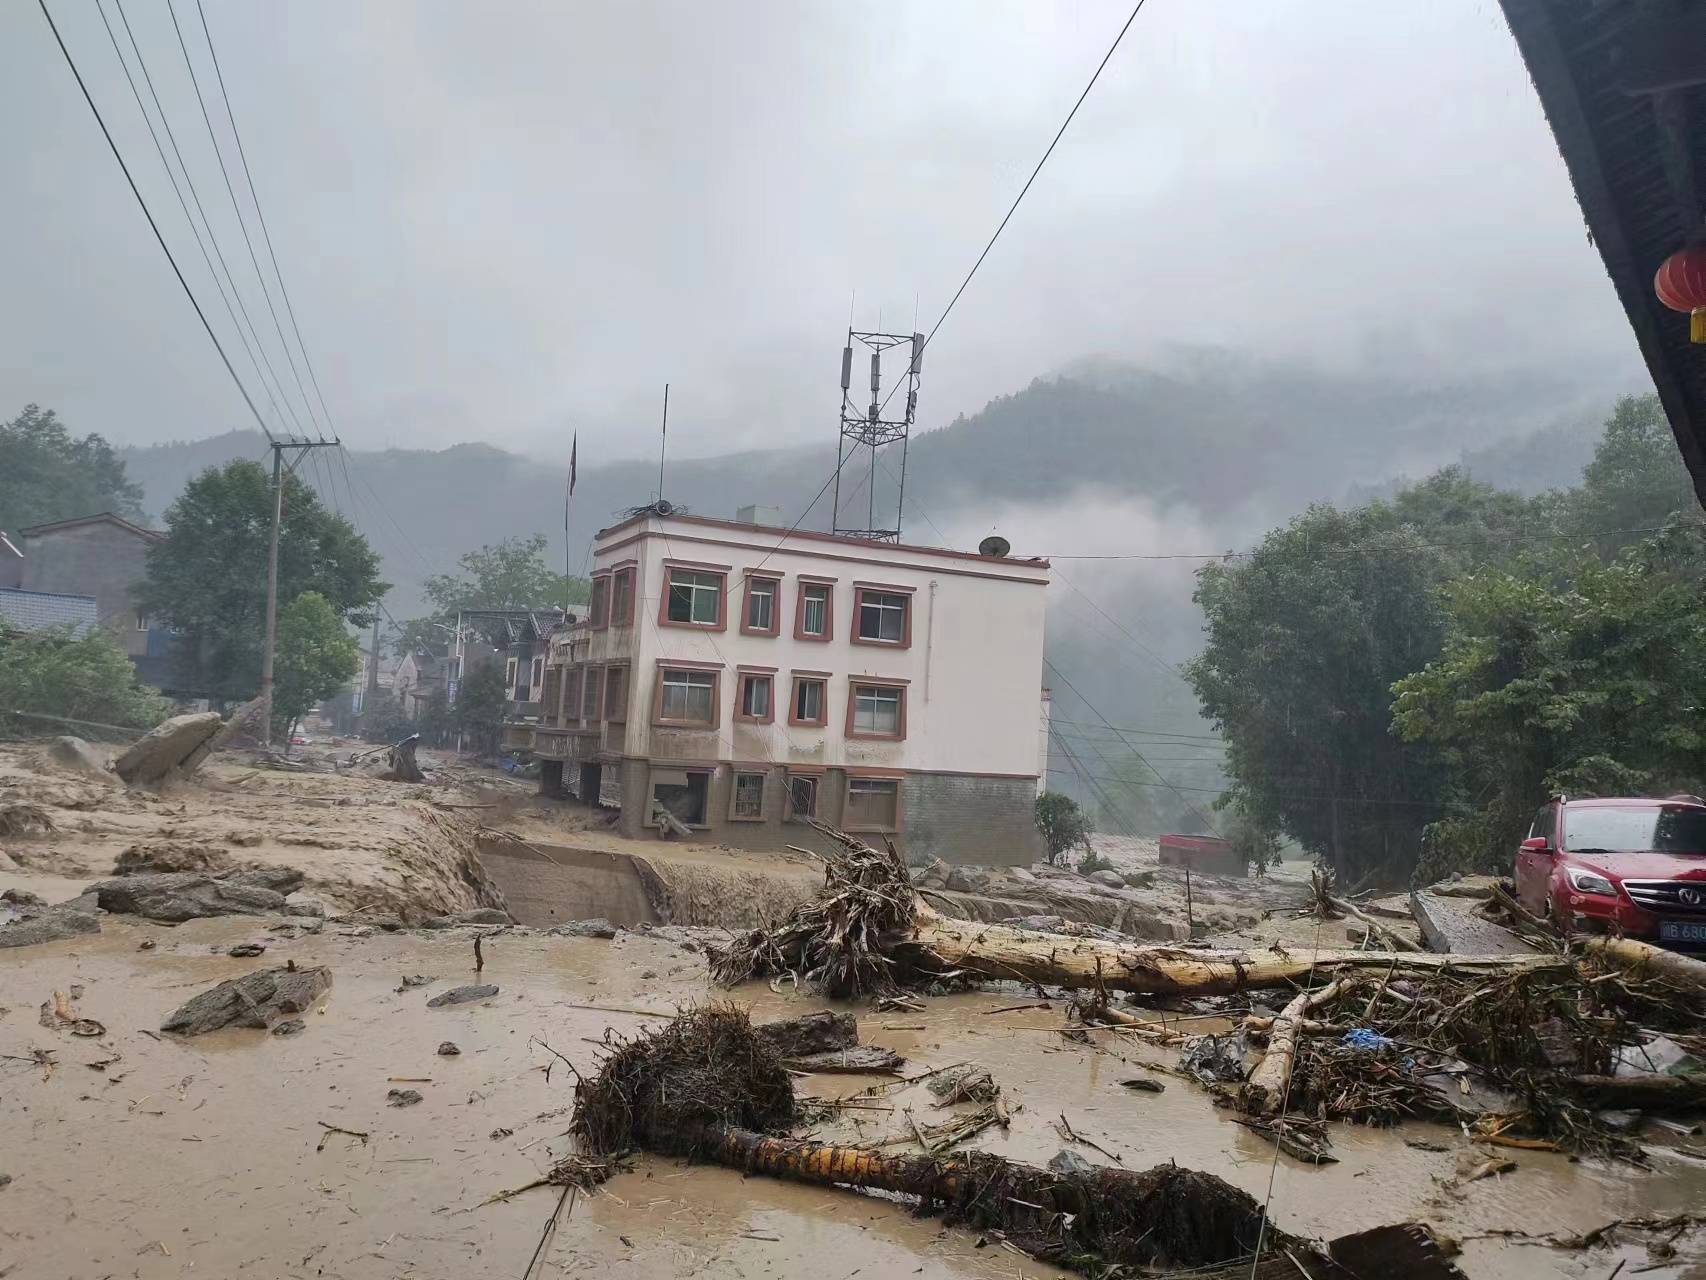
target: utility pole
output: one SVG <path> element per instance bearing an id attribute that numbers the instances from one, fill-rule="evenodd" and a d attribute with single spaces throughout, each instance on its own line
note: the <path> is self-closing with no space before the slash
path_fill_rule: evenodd
<path id="1" fill-rule="evenodd" d="M 370 654 L 370 666 L 366 677 L 363 704 L 363 712 L 359 723 L 364 727 L 372 723 L 372 719 L 376 712 L 376 704 L 379 686 L 380 656 L 380 620 L 376 611 L 373 625 Z"/>
<path id="2" fill-rule="evenodd" d="M 265 630 L 259 694 L 263 704 L 262 742 L 265 747 L 271 747 L 275 648 L 277 624 L 277 598 L 279 547 L 284 497 L 283 482 L 297 467 L 311 449 L 321 447 L 340 447 L 337 440 L 274 439 L 269 443 L 273 456 L 273 479 L 274 503 L 269 550 Z M 289 465 L 285 467 L 283 455 L 287 449 L 297 451 Z"/>

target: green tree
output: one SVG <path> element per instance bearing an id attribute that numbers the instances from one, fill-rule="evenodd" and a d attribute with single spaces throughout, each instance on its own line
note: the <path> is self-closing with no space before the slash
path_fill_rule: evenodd
<path id="1" fill-rule="evenodd" d="M 1538 803 L 1552 792 L 1619 794 L 1698 790 L 1706 773 L 1706 731 L 1698 712 L 1706 700 L 1706 539 L 1697 523 L 1678 521 L 1663 533 L 1633 544 L 1607 564 L 1584 548 L 1544 552 L 1507 570 L 1486 571 L 1457 579 L 1443 593 L 1450 626 L 1441 657 L 1395 684 L 1394 729 L 1407 741 L 1432 744 L 1451 755 L 1466 812 L 1429 828 L 1424 873 L 1469 867 L 1501 869 Z"/>
<path id="2" fill-rule="evenodd" d="M 357 672 L 361 650 L 329 602 L 319 592 L 309 591 L 301 594 L 279 611 L 272 715 L 287 743 L 301 717 L 325 699 L 330 698 Z"/>
<path id="3" fill-rule="evenodd" d="M 79 638 L 67 628 L 25 631 L 0 622 L 0 731 L 39 734 L 48 723 L 11 713 L 30 712 L 129 728 L 149 728 L 170 714 L 170 703 L 154 690 L 140 684 L 130 661 L 105 629 L 93 628 Z"/>
<path id="4" fill-rule="evenodd" d="M 12 421 L 0 423 L 0 529 L 15 531 L 25 527 L 109 511 L 132 520 L 143 520 L 141 487 L 127 480 L 124 465 L 104 438 L 95 433 L 75 439 L 54 412 L 29 403 Z"/>
<path id="5" fill-rule="evenodd" d="M 1423 827 L 1436 816 L 1446 777 L 1437 751 L 1429 744 L 1400 741 L 1390 733 L 1391 684 L 1437 656 L 1443 639 L 1443 619 L 1434 595 L 1443 564 L 1413 528 L 1397 526 L 1389 508 L 1377 504 L 1348 513 L 1318 505 L 1266 538 L 1248 560 L 1213 564 L 1200 571 L 1196 599 L 1206 615 L 1205 651 L 1184 669 L 1224 740 L 1233 801 L 1266 830 L 1282 830 L 1353 877 L 1377 866 L 1415 861 Z"/>
<path id="6" fill-rule="evenodd" d="M 1091 828 L 1089 821 L 1073 798 L 1063 793 L 1048 791 L 1037 797 L 1035 804 L 1035 817 L 1037 826 L 1044 839 L 1047 861 L 1053 865 L 1060 865 L 1066 853 L 1079 846 L 1089 851 Z"/>
<path id="7" fill-rule="evenodd" d="M 1617 403 L 1590 462 L 1584 471 L 1582 487 L 1567 497 L 1566 529 L 1591 542 L 1602 556 L 1609 556 L 1649 535 L 1642 532 L 1613 532 L 1655 530 L 1678 512 L 1698 516 L 1699 500 L 1656 395 L 1622 397 Z"/>
<path id="8" fill-rule="evenodd" d="M 512 537 L 460 556 L 458 574 L 436 574 L 428 577 L 422 587 L 438 618 L 452 618 L 459 610 L 541 608 L 587 602 L 590 598 L 590 584 L 584 578 L 570 578 L 548 568 L 544 557 L 549 543 L 545 535 L 536 534 L 526 538 Z"/>
<path id="9" fill-rule="evenodd" d="M 502 664 L 487 661 L 472 668 L 459 687 L 455 704 L 450 709 L 450 725 L 464 737 L 464 747 L 480 755 L 489 755 L 496 751 L 507 701 L 507 691 Z"/>
<path id="10" fill-rule="evenodd" d="M 180 638 L 175 648 L 182 686 L 217 701 L 246 700 L 257 692 L 264 631 L 268 545 L 273 504 L 269 474 L 257 463 L 244 460 L 201 472 L 165 513 L 166 539 L 148 551 L 146 578 L 137 593 L 139 606 L 175 630 Z M 379 579 L 379 556 L 346 519 L 325 509 L 309 487 L 287 476 L 280 544 L 278 597 L 289 602 L 305 592 L 317 592 L 340 621 L 359 628 L 371 624 L 374 607 L 389 586 Z"/>

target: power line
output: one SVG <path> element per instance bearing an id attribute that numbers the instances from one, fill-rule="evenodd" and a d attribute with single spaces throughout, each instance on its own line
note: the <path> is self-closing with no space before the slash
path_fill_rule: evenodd
<path id="1" fill-rule="evenodd" d="M 1172 791 L 1199 821 L 1213 834 L 1219 835 L 1217 828 L 1194 804 L 1185 797 L 1181 789 L 1170 782 L 1150 763 L 1135 745 L 1127 741 L 1126 745 L 1133 755 L 1148 768 L 1162 784 Z M 1065 675 L 1045 656 L 1044 665 L 1066 684 L 1067 688 L 1086 705 L 1107 728 L 1113 728 L 1095 705 L 1079 691 Z"/>
<path id="2" fill-rule="evenodd" d="M 268 426 L 242 382 L 177 263 L 141 193 L 58 29 L 45 0 L 37 1 L 62 54 L 134 196 L 184 292 L 232 380 L 236 385 L 245 403 L 270 443 L 276 443 L 276 438 Z"/>
<path id="3" fill-rule="evenodd" d="M 141 94 L 103 5 L 97 0 L 97 10 L 160 161 L 192 233 L 192 237 L 215 284 L 217 292 L 280 425 L 284 426 L 284 416 L 272 386 L 268 383 L 249 338 L 238 319 L 231 300 L 209 253 L 200 228 L 191 212 L 176 173 L 173 169 Z"/>
<path id="4" fill-rule="evenodd" d="M 139 44 L 134 35 L 123 0 L 114 0 L 138 65 L 173 153 L 177 160 L 192 199 L 206 229 L 208 241 L 230 287 L 238 311 L 247 325 L 249 337 L 253 339 L 259 362 L 271 376 L 285 411 L 298 432 L 302 433 L 302 425 L 275 369 L 249 313 L 241 291 L 237 285 L 210 219 L 206 212 L 197 187 L 177 142 L 169 117 L 158 94 Z M 265 386 L 265 375 L 261 377 Z M 104 8 L 101 14 L 105 20 Z"/>
<path id="5" fill-rule="evenodd" d="M 1144 5 L 1145 0 L 1138 0 L 1131 12 L 1019 193 L 919 349 L 919 357 L 950 314 L 1018 208 L 1073 120 Z M 881 404 L 879 414 L 903 383 L 898 381 Z"/>
<path id="6" fill-rule="evenodd" d="M 278 285 L 280 293 L 300 351 L 324 419 L 335 439 L 341 439 L 329 411 L 310 356 L 303 340 L 300 328 L 282 271 L 279 265 L 276 252 L 258 195 L 224 80 L 222 70 L 206 19 L 201 0 L 197 0 L 197 11 L 214 69 L 227 117 L 238 151 L 246 182 Z M 172 7 L 172 0 L 168 0 L 168 7 L 171 12 L 175 29 L 177 25 L 175 11 Z M 307 397 L 298 374 L 298 385 L 306 403 Z M 182 46 L 183 40 L 181 30 L 178 38 Z M 212 133 L 211 122 L 209 124 L 210 137 Z M 185 48 L 186 64 L 189 59 Z M 200 98 L 199 83 L 196 90 Z M 193 66 L 190 72 L 194 80 Z M 249 237 L 245 229 L 245 241 Z M 292 360 L 293 374 L 296 368 Z M 222 158 L 221 167 L 223 173 L 224 165 Z M 251 244 L 250 251 L 253 258 L 253 249 Z M 290 350 L 286 344 L 287 357 Z M 276 326 L 277 320 L 275 312 L 274 318 Z M 346 490 L 348 485 L 346 473 Z M 204 118 L 206 113 L 204 104 Z"/>

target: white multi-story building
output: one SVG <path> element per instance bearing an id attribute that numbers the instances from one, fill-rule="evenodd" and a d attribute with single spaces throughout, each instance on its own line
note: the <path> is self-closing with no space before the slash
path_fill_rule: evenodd
<path id="1" fill-rule="evenodd" d="M 625 835 L 658 834 L 660 807 L 710 840 L 753 848 L 802 842 L 799 819 L 808 814 L 849 831 L 890 838 L 914 855 L 985 864 L 1029 862 L 1039 850 L 1033 810 L 1040 778 L 1039 715 L 1047 716 L 1041 683 L 1047 562 L 848 538 L 684 515 L 647 512 L 596 535 L 589 619 L 555 637 L 544 687 L 544 721 L 532 736 L 552 787 L 568 764 L 585 798 L 613 780 L 620 787 Z"/>

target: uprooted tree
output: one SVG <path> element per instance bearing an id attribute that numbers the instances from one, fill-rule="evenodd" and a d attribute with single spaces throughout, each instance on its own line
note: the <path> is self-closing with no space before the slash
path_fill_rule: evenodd
<path id="1" fill-rule="evenodd" d="M 1223 994 L 1246 989 L 1291 986 L 1314 972 L 1417 970 L 1508 972 L 1567 963 L 1551 956 L 1474 956 L 1308 949 L 1251 953 L 1132 944 L 1050 934 L 1000 925 L 947 919 L 925 904 L 913 888 L 904 862 L 894 850 L 879 851 L 822 824 L 813 824 L 833 842 L 827 860 L 825 889 L 772 928 L 754 930 L 737 938 L 713 960 L 713 976 L 729 986 L 757 976 L 782 975 L 816 983 L 830 996 L 855 997 L 948 979 L 1009 980 L 1072 988 L 1097 988 L 1147 994 Z"/>
<path id="2" fill-rule="evenodd" d="M 786 1136 L 799 1117 L 790 1073 L 739 1009 L 714 1006 L 687 1012 L 660 1029 L 626 1041 L 609 1035 L 599 1071 L 577 1083 L 573 1129 L 602 1175 L 610 1166 L 596 1159 L 636 1148 L 695 1158 L 791 1181 L 879 1190 L 910 1197 L 926 1212 L 942 1212 L 948 1221 L 975 1230 L 1001 1230 L 1008 1241 L 1039 1259 L 1099 1275 L 1121 1266 L 1204 1268 L 1248 1258 L 1262 1236 L 1275 1255 L 1309 1246 L 1263 1222 L 1263 1209 L 1252 1197 L 1215 1176 L 1167 1163 L 1145 1171 L 1103 1168 L 1064 1174 L 978 1151 L 946 1156 L 893 1154 L 878 1148 L 840 1146 Z"/>

